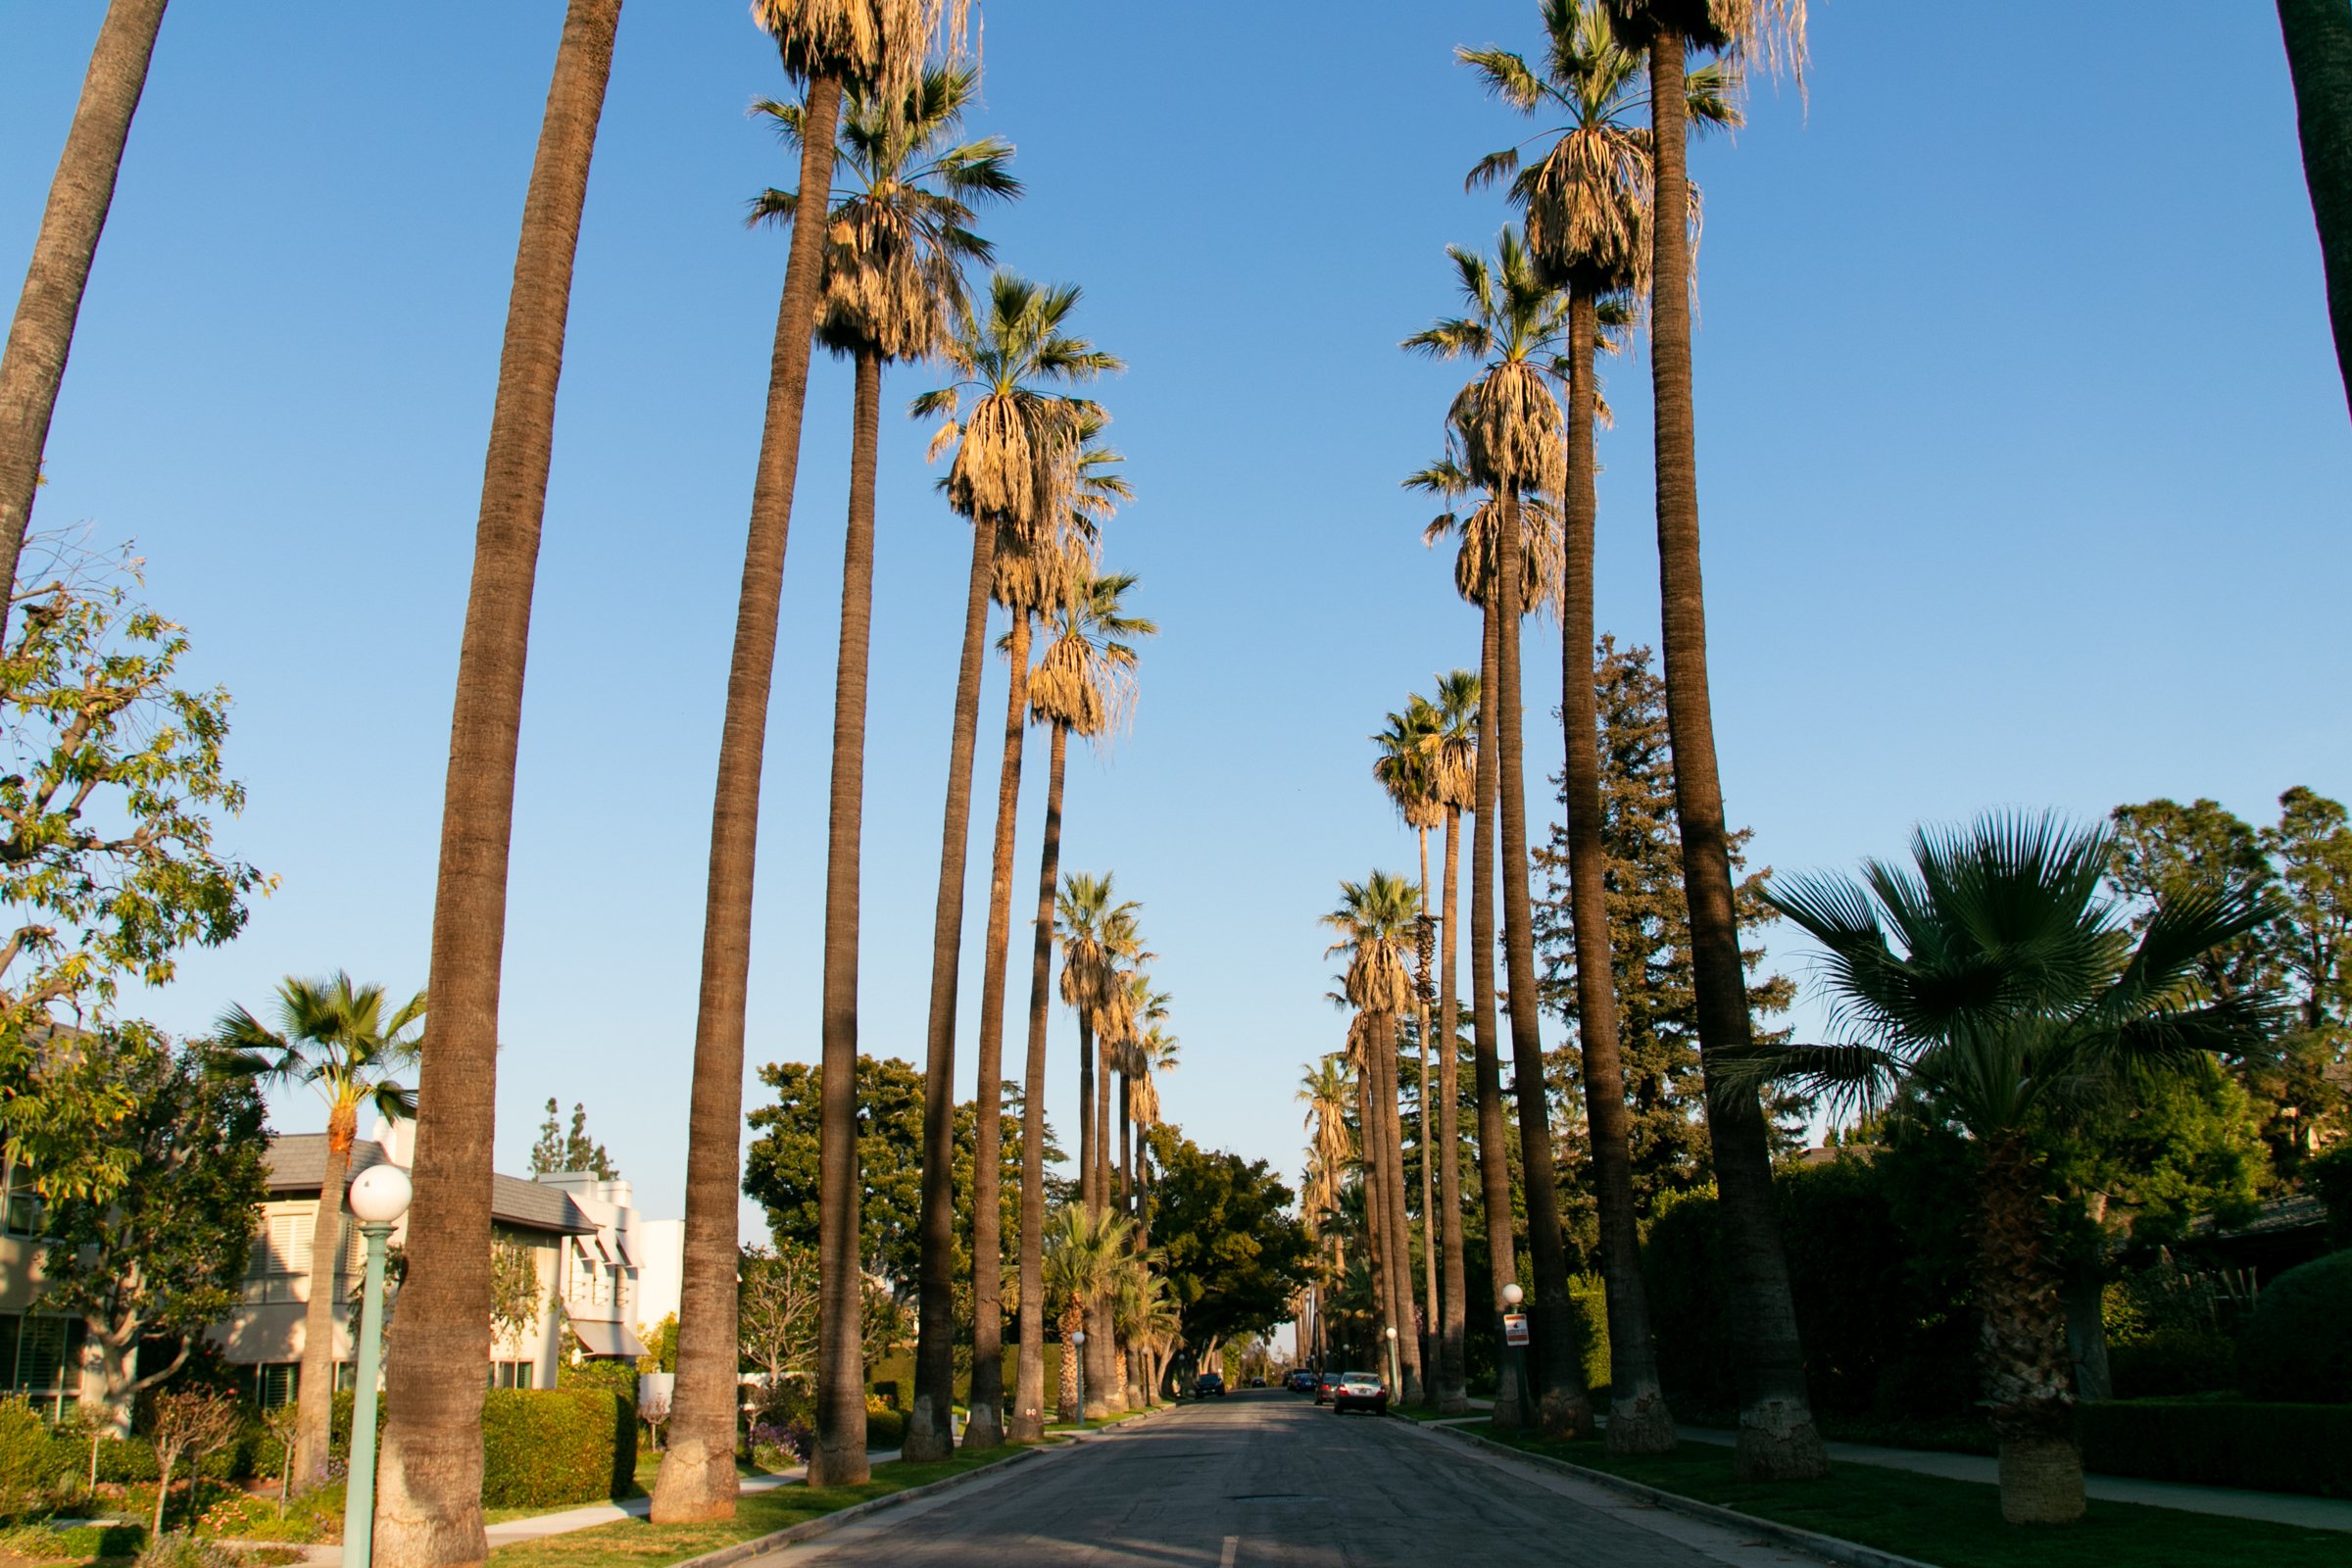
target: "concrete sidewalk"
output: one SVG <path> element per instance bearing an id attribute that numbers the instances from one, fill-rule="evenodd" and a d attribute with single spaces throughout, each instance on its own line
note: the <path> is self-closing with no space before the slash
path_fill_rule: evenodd
<path id="1" fill-rule="evenodd" d="M 513 1520 L 487 1527 L 486 1534 L 491 1550 L 506 1545 L 582 1530 L 630 1518 L 644 1518 L 650 1510 L 650 1496 L 637 1496 L 621 1502 L 605 1502 Z M 739 1495 L 755 1494 L 805 1482 L 805 1465 L 785 1472 L 744 1477 L 739 1484 Z M 870 1462 L 877 1465 L 899 1459 L 899 1450 L 876 1450 L 869 1454 Z"/>
<path id="2" fill-rule="evenodd" d="M 2352 1500 L 2198 1486 L 2094 1474 L 2085 1476 L 2085 1493 L 2091 1498 L 2257 1520 L 2298 1527 L 2352 1532 Z M 1998 1484 L 1997 1461 L 1989 1456 L 1834 1442 L 1824 1445 L 1833 1461 L 1899 1469 L 1942 1478 L 1990 1485 Z M 1679 1426 L 1678 1435 L 1685 1440 L 1730 1446 L 1737 1439 L 1732 1431 Z"/>

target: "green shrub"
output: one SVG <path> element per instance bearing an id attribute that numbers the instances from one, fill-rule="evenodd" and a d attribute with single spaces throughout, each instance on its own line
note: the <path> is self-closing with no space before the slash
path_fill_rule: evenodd
<path id="1" fill-rule="evenodd" d="M 2328 1152 L 2306 1162 L 2301 1170 L 2306 1191 L 2316 1193 L 2325 1204 L 2328 1215 L 2328 1242 L 2334 1248 L 2352 1248 L 2352 1142 L 2343 1142 Z"/>
<path id="2" fill-rule="evenodd" d="M 2227 1391 L 2234 1388 L 2236 1346 L 2219 1332 L 2167 1329 L 2140 1340 L 2111 1345 L 2108 1353 L 2115 1396 L 2121 1399 L 2159 1398 Z"/>
<path id="3" fill-rule="evenodd" d="M 2264 1289 L 2239 1340 L 2238 1366 L 2242 1391 L 2255 1399 L 2330 1403 L 2352 1402 L 2352 1250 L 2335 1252 L 2284 1272 Z"/>
<path id="4" fill-rule="evenodd" d="M 72 1451 L 56 1441 L 51 1430 L 27 1401 L 22 1398 L 0 1398 L 0 1519 L 31 1511 L 67 1483 L 72 1473 Z"/>
<path id="5" fill-rule="evenodd" d="M 633 1481 L 636 1456 L 636 1426 L 633 1410 L 609 1389 L 576 1387 L 543 1391 L 489 1391 L 483 1410 L 484 1466 L 483 1504 L 489 1507 L 555 1507 L 620 1495 Z"/>
<path id="6" fill-rule="evenodd" d="M 617 1358 L 589 1358 L 562 1367 L 558 1376 L 558 1388 L 600 1388 L 611 1390 L 635 1409 L 639 1372 L 634 1362 Z"/>
<path id="7" fill-rule="evenodd" d="M 2352 1497 L 2352 1405 L 2266 1403 L 2238 1400 L 2132 1400 L 2085 1404 L 2080 1411 L 2084 1465 L 2093 1472 L 2202 1485 Z"/>
<path id="8" fill-rule="evenodd" d="M 133 1568 L 238 1568 L 238 1558 L 234 1552 L 190 1534 L 178 1532 L 168 1532 L 147 1544 L 139 1553 Z"/>
<path id="9" fill-rule="evenodd" d="M 900 1411 L 885 1404 L 876 1396 L 868 1399 L 867 1428 L 867 1444 L 869 1448 L 893 1449 L 903 1446 L 906 1419 Z"/>

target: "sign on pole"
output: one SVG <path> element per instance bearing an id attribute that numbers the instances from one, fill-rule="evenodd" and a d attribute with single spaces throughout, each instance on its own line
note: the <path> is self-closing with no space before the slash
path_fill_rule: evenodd
<path id="1" fill-rule="evenodd" d="M 1509 1347 L 1526 1347 L 1530 1343 L 1527 1314 L 1520 1312 L 1505 1312 L 1503 1316 L 1504 1342 Z"/>

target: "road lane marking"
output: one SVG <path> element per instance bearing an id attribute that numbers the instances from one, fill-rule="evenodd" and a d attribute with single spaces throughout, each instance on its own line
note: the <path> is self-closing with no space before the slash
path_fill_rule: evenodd
<path id="1" fill-rule="evenodd" d="M 1219 1568 L 1234 1568 L 1236 1561 L 1239 1544 L 1239 1537 L 1228 1536 L 1223 1538 Z"/>

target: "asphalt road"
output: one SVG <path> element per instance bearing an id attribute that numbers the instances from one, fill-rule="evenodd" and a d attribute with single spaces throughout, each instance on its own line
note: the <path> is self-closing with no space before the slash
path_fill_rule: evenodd
<path id="1" fill-rule="evenodd" d="M 1337 1415 L 1299 1396 L 1268 1391 L 1179 1408 L 903 1507 L 878 1513 L 799 1547 L 754 1560 L 759 1568 L 939 1568 L 1001 1564 L 1059 1568 L 1509 1568 L 1521 1564 L 1611 1568 L 1820 1568 L 1816 1560 L 1724 1528 L 1643 1505 L 1543 1467 L 1512 1461 L 1394 1420 Z"/>

